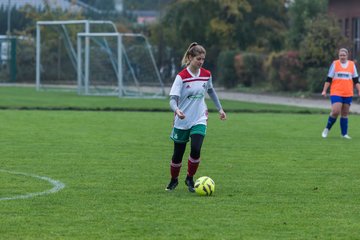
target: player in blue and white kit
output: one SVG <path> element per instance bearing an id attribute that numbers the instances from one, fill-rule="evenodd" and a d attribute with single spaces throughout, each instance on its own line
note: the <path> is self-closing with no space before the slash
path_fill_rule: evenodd
<path id="1" fill-rule="evenodd" d="M 182 60 L 182 64 L 185 68 L 177 75 L 170 91 L 170 108 L 175 112 L 174 126 L 171 134 L 171 138 L 174 142 L 174 150 L 170 166 L 171 179 L 166 189 L 169 191 L 175 189 L 178 184 L 178 178 L 182 164 L 182 160 L 186 147 L 187 142 L 191 139 L 191 148 L 190 155 L 188 159 L 188 163 L 187 176 L 185 182 L 190 192 L 194 192 L 194 182 L 193 178 L 200 162 L 200 154 L 203 141 L 206 134 L 208 112 L 205 100 L 205 95 L 207 92 L 213 101 L 219 112 L 221 120 L 225 120 L 226 116 L 215 91 L 212 84 L 212 77 L 211 72 L 201 67 L 205 61 L 206 50 L 202 46 L 196 43 L 192 43 L 186 51 Z"/>

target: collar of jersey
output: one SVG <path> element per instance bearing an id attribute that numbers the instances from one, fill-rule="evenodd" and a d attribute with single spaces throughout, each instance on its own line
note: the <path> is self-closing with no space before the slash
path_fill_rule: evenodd
<path id="1" fill-rule="evenodd" d="M 189 67 L 186 68 L 189 73 L 192 77 L 199 77 L 200 75 L 201 69 L 198 70 L 197 74 L 193 74 L 191 71 Z"/>

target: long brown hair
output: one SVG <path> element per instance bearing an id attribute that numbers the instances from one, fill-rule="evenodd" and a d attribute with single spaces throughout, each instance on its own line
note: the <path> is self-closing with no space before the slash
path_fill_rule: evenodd
<path id="1" fill-rule="evenodd" d="M 206 51 L 204 47 L 200 45 L 196 42 L 194 42 L 190 44 L 183 57 L 181 63 L 182 66 L 185 67 L 189 65 L 190 64 L 190 60 L 189 56 L 194 57 L 200 54 L 206 54 Z"/>

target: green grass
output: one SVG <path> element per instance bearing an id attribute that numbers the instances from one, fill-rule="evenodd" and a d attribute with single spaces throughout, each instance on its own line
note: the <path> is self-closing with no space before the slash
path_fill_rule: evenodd
<path id="1" fill-rule="evenodd" d="M 110 97 L 88 96 L 80 96 L 73 92 L 36 91 L 34 87 L 0 87 L 0 109 L 42 109 L 65 110 L 86 110 L 95 111 L 99 110 L 106 111 L 134 111 L 138 110 L 145 111 L 170 111 L 168 98 L 160 99 L 142 99 L 126 98 Z M 313 109 L 309 108 L 267 104 L 260 104 L 226 100 L 220 101 L 227 112 L 250 112 L 297 113 L 328 113 L 329 109 Z M 209 99 L 208 104 L 210 111 L 216 111 L 213 103 Z"/>
<path id="2" fill-rule="evenodd" d="M 360 233 L 360 189 L 358 151 L 358 142 L 360 131 L 356 126 L 360 116 L 350 116 L 350 133 L 354 140 L 348 141 L 340 138 L 339 127 L 335 126 L 328 139 L 321 139 L 320 134 L 326 120 L 326 115 L 231 113 L 225 122 L 218 121 L 216 113 L 210 114 L 209 127 L 202 153 L 202 162 L 196 176 L 208 175 L 216 181 L 216 191 L 213 197 L 201 197 L 188 192 L 183 182 L 186 169 L 186 160 L 182 169 L 180 183 L 175 192 L 167 193 L 164 189 L 169 180 L 169 162 L 172 152 L 172 143 L 169 139 L 172 119 L 172 113 L 156 112 L 30 111 L 4 110 L 0 112 L 0 169 L 44 176 L 63 182 L 67 186 L 57 193 L 25 199 L 1 201 L 0 235 L 2 239 L 356 239 Z M 43 191 L 50 188 L 49 184 L 30 177 L 26 177 L 0 172 L 0 198 L 36 191 Z"/>

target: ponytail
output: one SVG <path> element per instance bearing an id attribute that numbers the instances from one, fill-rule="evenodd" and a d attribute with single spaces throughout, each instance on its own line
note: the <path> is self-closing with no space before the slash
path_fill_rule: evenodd
<path id="1" fill-rule="evenodd" d="M 181 64 L 184 67 L 188 66 L 190 63 L 190 61 L 189 56 L 194 57 L 200 54 L 206 54 L 206 51 L 204 47 L 200 45 L 196 42 L 194 42 L 190 44 L 185 53 L 182 59 Z"/>

